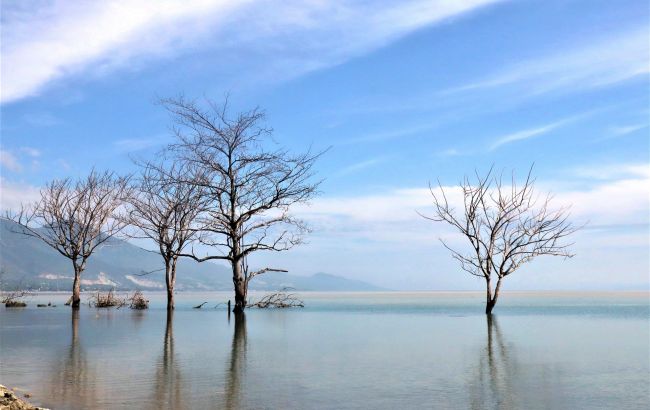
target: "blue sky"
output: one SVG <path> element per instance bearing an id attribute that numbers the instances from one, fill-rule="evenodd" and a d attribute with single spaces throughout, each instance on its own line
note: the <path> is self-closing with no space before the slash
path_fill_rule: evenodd
<path id="1" fill-rule="evenodd" d="M 1 166 L 2 208 L 33 198 L 41 184 L 53 177 L 85 175 L 92 166 L 132 172 L 130 157 L 151 155 L 170 141 L 167 116 L 155 99 L 179 94 L 220 99 L 228 92 L 234 110 L 259 106 L 265 109 L 277 142 L 296 150 L 332 147 L 318 165 L 322 194 L 310 206 L 295 210 L 315 228 L 308 244 L 287 253 L 260 256 L 251 263 L 280 265 L 299 275 L 322 271 L 368 281 L 393 289 L 479 289 L 483 284 L 461 272 L 436 238 L 454 236 L 448 229 L 421 219 L 416 212 L 431 209 L 426 185 L 437 178 L 449 187 L 467 173 L 491 167 L 523 173 L 534 161 L 539 190 L 554 192 L 558 205 L 573 204 L 573 221 L 590 225 L 575 236 L 577 257 L 566 261 L 554 258 L 539 259 L 512 276 L 506 286 L 515 289 L 648 289 L 649 276 L 650 116 L 649 86 L 650 14 L 648 1 L 514 1 L 460 0 L 456 1 L 224 2 L 195 0 L 122 2 L 6 1 L 2 3 Z"/>

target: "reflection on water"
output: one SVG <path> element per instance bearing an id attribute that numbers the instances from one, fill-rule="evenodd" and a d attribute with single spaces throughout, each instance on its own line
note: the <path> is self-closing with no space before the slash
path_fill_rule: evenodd
<path id="1" fill-rule="evenodd" d="M 182 409 L 186 408 L 183 399 L 181 369 L 176 361 L 174 349 L 173 318 L 174 314 L 174 310 L 167 310 L 166 319 L 166 324 L 161 354 L 156 367 L 155 382 L 153 390 L 153 396 L 151 400 L 152 408 L 165 408 Z"/>
<path id="2" fill-rule="evenodd" d="M 486 315 L 487 333 L 486 345 L 480 356 L 479 364 L 476 370 L 476 382 L 470 384 L 471 390 L 471 409 L 493 408 L 504 409 L 516 409 L 515 388 L 513 378 L 517 371 L 517 363 L 516 352 L 512 346 L 507 346 L 499 327 L 497 318 L 492 315 Z"/>
<path id="3" fill-rule="evenodd" d="M 79 309 L 70 309 L 71 318 L 70 325 L 70 342 L 66 350 L 60 357 L 59 361 L 54 362 L 54 369 L 49 374 L 52 378 L 49 384 L 49 394 L 53 397 L 59 397 L 63 402 L 73 403 L 75 408 L 87 408 L 92 406 L 96 403 L 95 388 L 87 388 L 96 384 L 96 376 L 95 369 L 89 363 L 79 333 L 80 312 Z"/>
<path id="4" fill-rule="evenodd" d="M 80 310 L 32 308 L 0 311 L 0 382 L 30 391 L 34 403 L 55 409 L 185 409 L 214 408 L 237 409 L 371 408 L 378 409 L 445 408 L 500 409 L 650 408 L 650 334 L 647 298 L 609 297 L 574 299 L 537 299 L 531 308 L 502 306 L 497 317 L 488 318 L 480 312 L 480 305 L 462 295 L 457 299 L 419 293 L 417 301 L 388 302 L 385 295 L 328 295 L 326 299 L 308 301 L 305 310 L 254 310 L 228 318 L 226 309 L 191 309 L 198 303 L 218 297 L 203 294 L 193 298 L 180 294 L 176 310 L 168 312 L 163 303 L 146 311 L 92 309 L 84 306 Z"/>
<path id="5" fill-rule="evenodd" d="M 227 374 L 225 408 L 230 409 L 237 409 L 242 408 L 245 389 L 242 388 L 244 384 L 246 368 L 247 337 L 246 320 L 246 315 L 242 312 L 234 313 L 234 328 L 231 346 L 229 366 Z"/>

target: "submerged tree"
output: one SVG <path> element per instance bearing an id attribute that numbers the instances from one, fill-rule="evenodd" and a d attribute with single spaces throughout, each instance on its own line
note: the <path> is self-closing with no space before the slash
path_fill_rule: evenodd
<path id="1" fill-rule="evenodd" d="M 150 163 L 143 163 L 140 176 L 133 185 L 133 193 L 128 200 L 129 208 L 126 220 L 128 224 L 136 228 L 137 232 L 129 236 L 150 239 L 156 244 L 165 264 L 165 280 L 167 292 L 167 309 L 174 309 L 174 291 L 178 259 L 185 249 L 197 235 L 195 227 L 197 217 L 202 210 L 202 189 L 196 185 L 184 182 L 182 176 L 188 171 L 177 163 L 166 166 Z"/>
<path id="2" fill-rule="evenodd" d="M 230 117 L 226 103 L 221 106 L 207 100 L 209 108 L 204 109 L 192 101 L 179 98 L 161 101 L 176 121 L 175 133 L 179 142 L 170 147 L 171 151 L 189 167 L 195 171 L 189 178 L 179 180 L 201 187 L 207 200 L 206 209 L 201 218 L 201 243 L 219 249 L 220 253 L 199 257 L 193 252 L 186 254 L 200 262 L 211 260 L 226 260 L 231 264 L 235 296 L 234 312 L 243 311 L 246 307 L 248 286 L 251 279 L 260 274 L 281 269 L 265 268 L 255 271 L 249 271 L 246 261 L 251 254 L 258 251 L 285 251 L 300 243 L 308 229 L 302 221 L 291 216 L 288 211 L 292 205 L 305 202 L 314 197 L 319 183 L 311 181 L 313 165 L 320 154 L 306 153 L 294 155 L 283 149 L 272 149 L 268 147 L 272 131 L 263 125 L 264 113 L 256 109 Z"/>
<path id="3" fill-rule="evenodd" d="M 468 252 L 455 251 L 442 239 L 443 244 L 461 264 L 461 268 L 472 275 L 484 278 L 486 282 L 486 314 L 490 314 L 496 304 L 503 279 L 515 271 L 522 265 L 541 255 L 561 256 L 566 258 L 574 256 L 568 249 L 571 244 L 562 241 L 577 230 L 568 220 L 569 213 L 566 207 L 551 209 L 550 204 L 552 197 L 548 195 L 541 197 L 534 192 L 534 180 L 531 176 L 532 166 L 522 186 L 518 185 L 513 174 L 509 186 L 504 185 L 502 176 L 494 175 L 491 169 L 484 177 L 477 174 L 474 183 L 466 176 L 460 185 L 463 199 L 463 210 L 458 213 L 450 203 L 444 188 L 440 185 L 440 193 L 430 190 L 434 200 L 435 216 L 425 218 L 450 224 L 466 237 L 471 245 Z M 493 280 L 496 276 L 496 284 L 493 289 Z"/>
<path id="4" fill-rule="evenodd" d="M 40 199 L 33 203 L 22 207 L 18 213 L 8 213 L 7 217 L 19 225 L 18 232 L 41 240 L 67 258 L 72 262 L 74 273 L 72 301 L 72 308 L 78 308 L 80 304 L 81 273 L 85 270 L 87 262 L 94 251 L 123 229 L 125 224 L 117 214 L 118 210 L 129 191 L 128 178 L 116 176 L 113 172 L 100 173 L 93 170 L 87 177 L 74 181 L 69 178 L 50 182 L 40 192 Z"/>

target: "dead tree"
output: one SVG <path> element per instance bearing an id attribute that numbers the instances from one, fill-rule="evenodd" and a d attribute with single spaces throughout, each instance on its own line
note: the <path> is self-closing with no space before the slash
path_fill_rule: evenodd
<path id="1" fill-rule="evenodd" d="M 5 272 L 4 268 L 0 268 L 0 304 L 5 304 L 6 307 L 25 307 L 26 303 L 22 299 L 33 294 L 31 291 L 25 289 L 21 279 L 21 282 L 11 290 L 7 289 L 8 287 L 4 280 L 6 272 Z"/>
<path id="2" fill-rule="evenodd" d="M 18 224 L 18 232 L 41 240 L 67 258 L 72 262 L 74 273 L 72 296 L 72 308 L 78 308 L 80 304 L 80 294 L 81 276 L 92 253 L 124 228 L 124 224 L 117 214 L 124 198 L 128 193 L 128 177 L 119 177 L 111 172 L 100 173 L 94 170 L 87 177 L 74 181 L 69 178 L 49 182 L 40 192 L 40 199 L 31 204 L 23 205 L 17 213 L 8 213 L 7 217 Z"/>
<path id="3" fill-rule="evenodd" d="M 304 235 L 308 230 L 302 221 L 291 216 L 289 210 L 292 205 L 308 201 L 315 195 L 319 182 L 312 182 L 312 168 L 320 153 L 314 154 L 310 152 L 294 155 L 283 149 L 270 149 L 272 130 L 263 125 L 264 113 L 256 109 L 230 117 L 227 108 L 227 102 L 220 106 L 207 100 L 207 109 L 182 98 L 162 100 L 175 122 L 175 133 L 178 141 L 169 148 L 173 154 L 195 171 L 190 179 L 184 181 L 202 187 L 208 201 L 206 211 L 202 214 L 200 242 L 214 248 L 218 252 L 200 257 L 193 252 L 186 254 L 200 262 L 211 260 L 225 260 L 231 264 L 235 296 L 234 312 L 245 310 L 249 282 L 254 277 L 265 272 L 279 270 L 271 267 L 249 272 L 245 267 L 247 257 L 256 251 L 285 251 L 301 243 Z"/>
<path id="4" fill-rule="evenodd" d="M 286 287 L 279 291 L 263 296 L 259 301 L 249 304 L 248 307 L 263 308 L 281 308 L 304 307 L 304 302 L 295 295 L 297 294 L 290 292 L 294 289 Z"/>
<path id="5" fill-rule="evenodd" d="M 424 218 L 448 223 L 467 238 L 471 246 L 467 253 L 453 249 L 441 238 L 443 245 L 452 252 L 453 258 L 460 262 L 461 268 L 472 275 L 483 278 L 486 282 L 486 314 L 490 314 L 496 304 L 503 279 L 515 271 L 522 265 L 541 255 L 550 255 L 568 258 L 574 255 L 567 249 L 573 244 L 564 242 L 565 238 L 577 230 L 568 220 L 568 208 L 564 207 L 550 209 L 550 203 L 552 198 L 550 194 L 541 197 L 534 192 L 534 180 L 531 176 L 532 166 L 522 186 L 518 185 L 513 174 L 509 185 L 505 185 L 501 175 L 497 176 L 491 170 L 484 176 L 476 175 L 476 181 L 471 181 L 467 176 L 460 184 L 463 209 L 459 212 L 450 204 L 447 193 L 439 183 L 439 192 L 431 191 L 433 197 L 435 210 L 434 216 Z M 496 283 L 493 290 L 493 280 L 496 276 Z"/>
<path id="6" fill-rule="evenodd" d="M 156 245 L 165 265 L 165 280 L 167 292 L 167 309 L 174 309 L 174 291 L 178 259 L 183 251 L 191 242 L 197 234 L 195 227 L 197 217 L 202 209 L 202 189 L 195 185 L 184 182 L 182 176 L 186 171 L 177 162 L 169 166 L 150 163 L 143 163 L 141 167 L 141 173 L 133 186 L 133 193 L 128 200 L 129 206 L 126 222 L 137 230 L 129 236 L 152 240 Z"/>

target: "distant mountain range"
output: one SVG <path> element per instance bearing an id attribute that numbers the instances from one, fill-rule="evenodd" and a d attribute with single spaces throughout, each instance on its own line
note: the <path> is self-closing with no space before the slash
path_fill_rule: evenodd
<path id="1" fill-rule="evenodd" d="M 16 233 L 17 227 L 12 221 L 0 220 L 0 267 L 3 271 L 1 279 L 4 288 L 26 287 L 43 290 L 67 290 L 71 288 L 73 276 L 71 262 L 66 258 L 37 239 Z M 161 256 L 119 239 L 112 239 L 108 245 L 97 250 L 88 261 L 87 267 L 82 276 L 82 290 L 103 290 L 113 288 L 120 290 L 164 290 L 164 273 L 159 271 L 144 275 L 143 273 L 160 269 L 163 265 Z M 382 289 L 368 283 L 323 273 L 318 273 L 311 276 L 301 276 L 278 272 L 271 272 L 254 278 L 250 284 L 250 290 L 278 290 L 284 287 L 290 287 L 305 291 L 370 291 Z M 176 287 L 178 291 L 201 290 L 232 290 L 231 273 L 229 267 L 209 262 L 200 263 L 184 258 L 179 261 Z"/>

